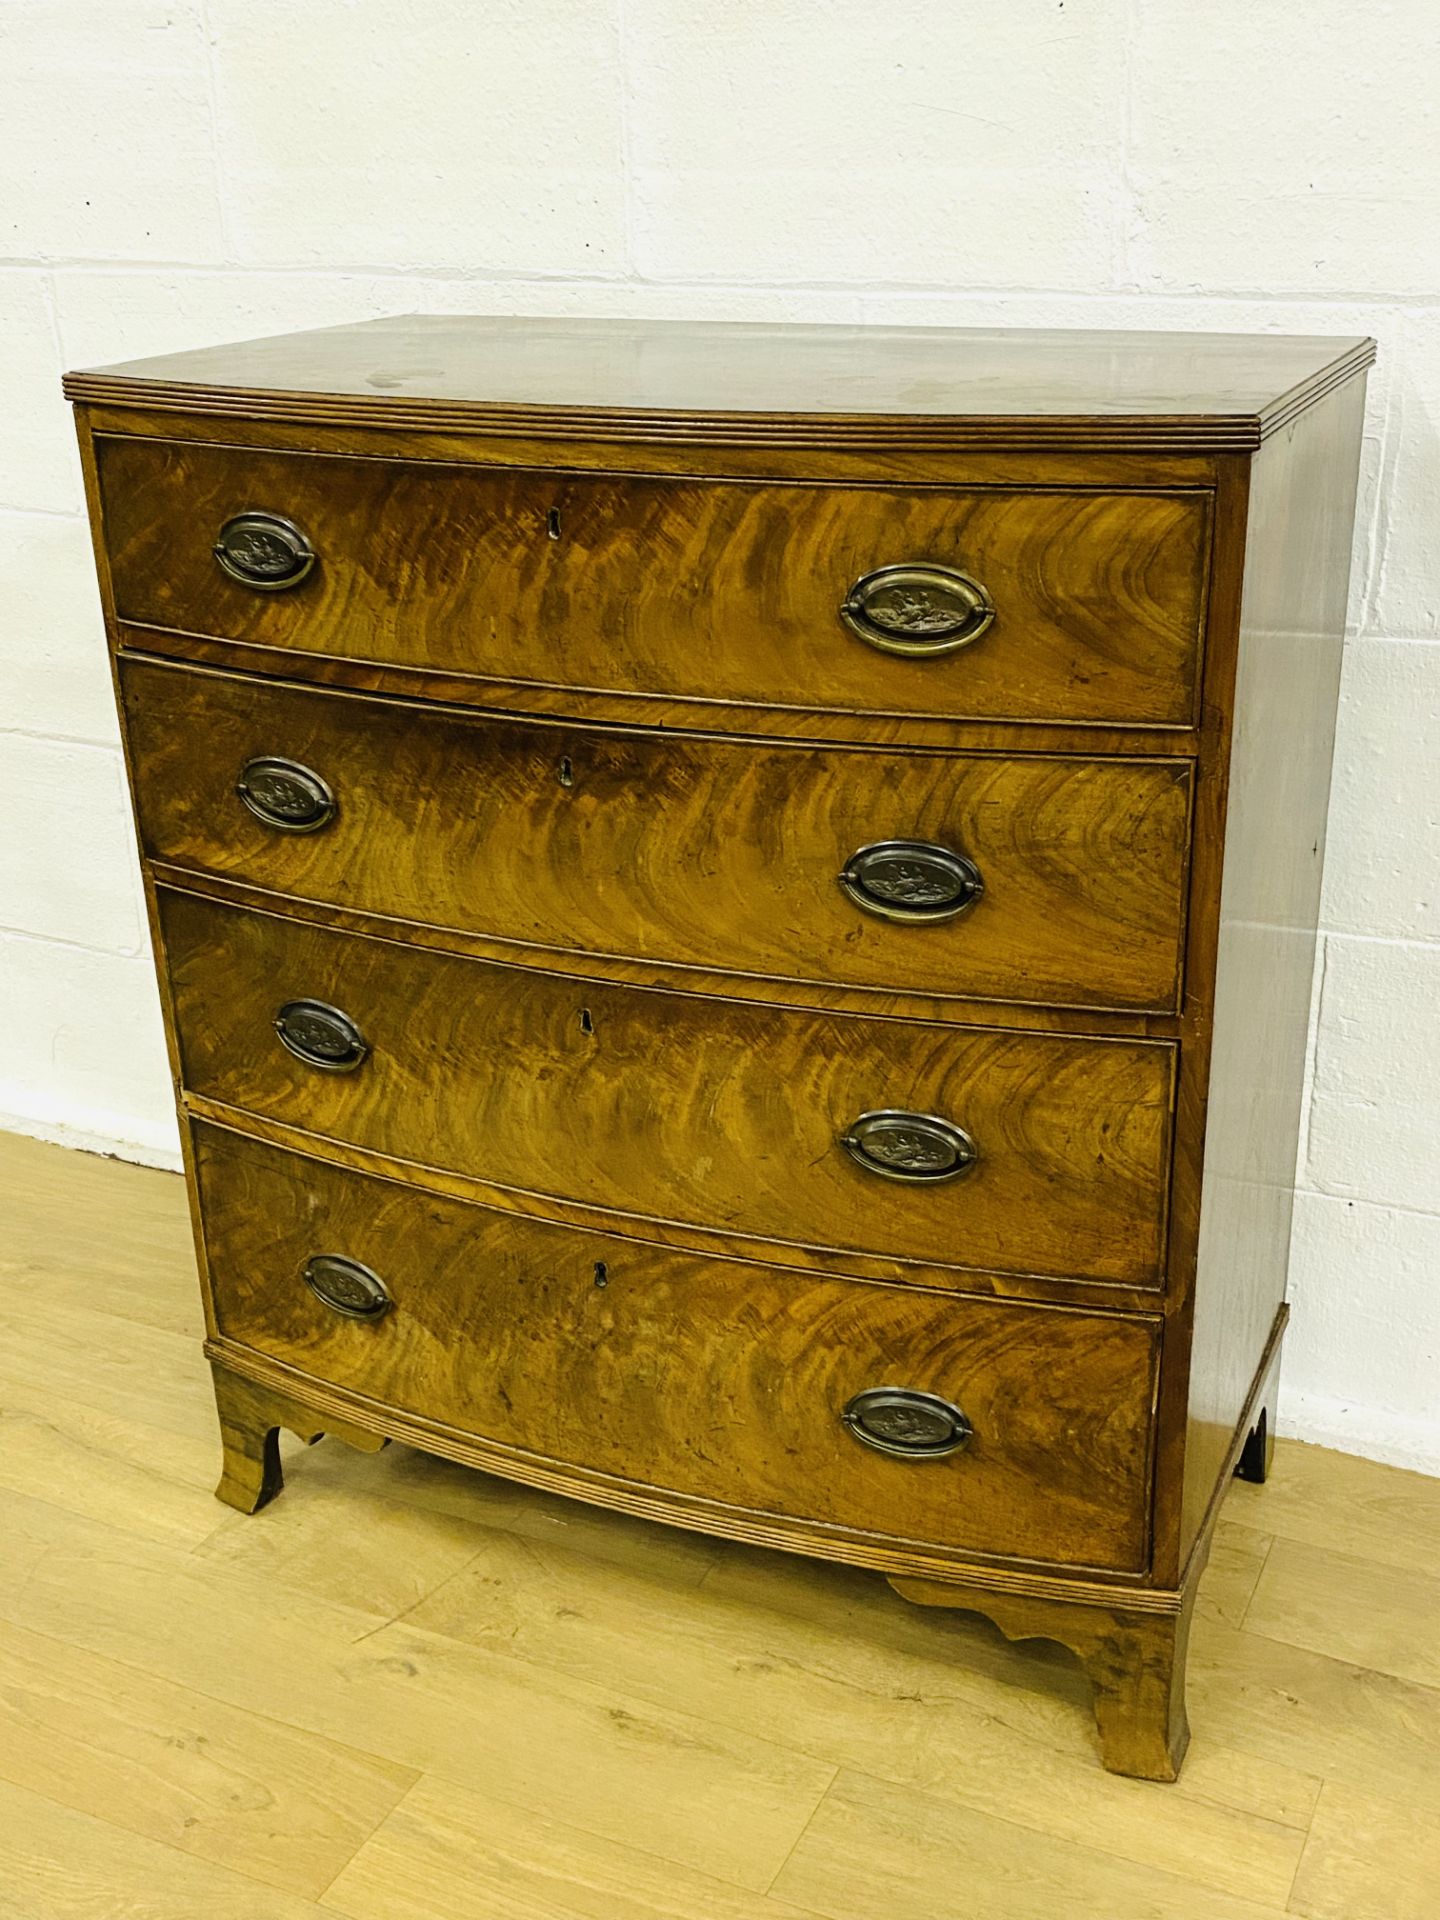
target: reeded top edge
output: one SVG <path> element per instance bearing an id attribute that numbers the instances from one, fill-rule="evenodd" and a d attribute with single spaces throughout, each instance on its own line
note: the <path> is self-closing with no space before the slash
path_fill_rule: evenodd
<path id="1" fill-rule="evenodd" d="M 425 316 L 406 316 L 180 353 L 66 375 L 63 389 L 72 402 L 304 424 L 631 442 L 944 450 L 989 447 L 1215 452 L 1248 450 L 1375 359 L 1373 340 L 1253 335 L 956 329 Z"/>

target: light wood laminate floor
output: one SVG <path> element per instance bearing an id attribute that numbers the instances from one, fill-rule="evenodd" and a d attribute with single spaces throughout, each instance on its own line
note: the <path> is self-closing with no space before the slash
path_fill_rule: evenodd
<path id="1" fill-rule="evenodd" d="M 1267 1488 L 1234 1487 L 1202 1593 L 1189 1672 L 1194 1744 L 1178 1787 L 1126 1782 L 1099 1770 L 1080 1671 L 1058 1647 L 1009 1645 L 983 1619 L 909 1608 L 876 1577 L 713 1542 L 530 1493 L 397 1447 L 366 1457 L 332 1441 L 287 1451 L 287 1492 L 252 1520 L 212 1499 L 219 1456 L 180 1179 L 0 1135 L 0 1915 L 15 1920 L 682 1920 L 955 1920 L 1277 1920 L 1436 1920 L 1440 1894 L 1440 1482 L 1284 1442 Z"/>

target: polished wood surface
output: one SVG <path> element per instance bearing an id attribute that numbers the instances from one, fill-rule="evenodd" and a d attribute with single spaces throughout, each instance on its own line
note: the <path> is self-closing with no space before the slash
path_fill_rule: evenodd
<path id="1" fill-rule="evenodd" d="M 1156 1328 L 1124 1318 L 969 1302 L 917 1289 L 872 1288 L 638 1247 L 625 1240 L 526 1222 L 324 1167 L 212 1128 L 197 1133 L 199 1183 L 219 1335 L 346 1391 L 588 1474 L 749 1511 L 991 1555 L 1137 1570 L 1146 1552 L 1149 1424 Z M 851 1437 L 840 1416 L 855 1395 L 886 1384 L 916 1389 L 961 1407 L 975 1432 L 963 1450 L 938 1459 L 892 1459 Z M 317 1298 L 301 1277 L 316 1253 L 340 1253 L 379 1274 L 394 1305 L 374 1324 L 347 1318 Z M 296 1418 L 261 1407 L 227 1414 L 234 1480 L 243 1480 L 259 1434 Z M 692 1505 L 685 1524 L 705 1524 Z"/>
<path id="2" fill-rule="evenodd" d="M 1198 1568 L 1175 1611 L 1162 1614 L 1093 1603 L 1073 1606 L 1023 1595 L 965 1595 L 949 1583 L 891 1577 L 891 1583 L 902 1596 L 920 1605 L 953 1607 L 969 1599 L 980 1606 L 1010 1640 L 1042 1639 L 1062 1643 L 1078 1656 L 1091 1682 L 1097 1730 L 1105 1765 L 1112 1771 L 1138 1778 L 1168 1782 L 1176 1780 L 1191 1740 L 1185 1700 L 1185 1673 L 1190 1627 L 1198 1594 Z"/>
<path id="3" fill-rule="evenodd" d="M 485 679 L 813 709 L 1188 724 L 1194 707 L 1207 535 L 1204 493 L 1012 492 L 746 484 L 354 461 L 108 436 L 96 444 L 116 607 L 123 620 L 279 648 L 467 674 Z M 880 567 L 920 562 L 956 568 L 985 587 L 997 611 L 991 628 L 957 653 L 915 660 L 877 650 L 846 629 L 838 610 L 857 581 Z M 303 530 L 319 557 L 309 576 L 285 591 L 259 591 L 226 575 L 211 551 L 224 522 L 255 509 L 284 516 Z"/>
<path id="4" fill-rule="evenodd" d="M 1286 1282 L 1335 724 L 1349 579 L 1350 543 L 1364 414 L 1364 391 L 1357 383 L 1332 397 L 1261 451 L 1253 462 L 1234 704 L 1240 716 L 1230 755 L 1223 880 L 1216 923 L 1217 957 L 1188 1403 L 1182 1552 L 1196 1539 L 1215 1492 Z"/>
<path id="5" fill-rule="evenodd" d="M 1174 1011 L 1184 919 L 1191 780 L 1188 761 L 885 754 L 497 721 L 129 659 L 120 666 L 143 844 L 151 859 L 316 903 L 497 938 L 562 954 L 581 952 L 773 978 L 904 993 Z M 842 892 L 837 877 L 856 851 L 886 839 L 930 842 L 966 856 L 980 868 L 985 894 L 960 917 L 941 924 L 900 924 L 868 913 Z M 319 831 L 294 834 L 257 819 L 236 794 L 242 768 L 258 755 L 282 755 L 319 775 L 335 796 L 336 816 Z"/>
<path id="6" fill-rule="evenodd" d="M 194 1094 L 334 1138 L 590 1206 L 602 1215 L 678 1219 L 712 1231 L 769 1237 L 782 1261 L 786 1243 L 852 1248 L 942 1265 L 1051 1273 L 1159 1285 L 1173 1049 L 1160 1043 L 1101 1041 L 819 1014 L 582 983 L 401 946 L 165 890 L 160 909 L 186 1088 Z M 940 1115 L 972 1135 L 980 1158 L 961 1178 L 926 1187 L 878 1176 L 853 1162 L 839 1139 L 861 1114 L 892 1109 Z M 312 999 L 343 1010 L 372 1050 L 355 1072 L 317 1070 L 284 1050 L 273 1028 L 281 1003 Z"/>
<path id="7" fill-rule="evenodd" d="M 377 1455 L 281 1438 L 289 1483 L 283 1499 L 249 1520 L 212 1499 L 218 1454 L 211 1376 L 194 1336 L 198 1313 L 183 1186 L 178 1177 L 0 1135 L 0 1543 L 0 1906 L 19 1920 L 219 1915 L 228 1920 L 492 1920 L 499 1913 L 682 1920 L 877 1920 L 896 1911 L 953 1920 L 956 1886 L 986 1919 L 1431 1920 L 1439 1860 L 1440 1687 L 1427 1658 L 1439 1609 L 1440 1481 L 1282 1440 L 1271 1481 L 1229 1494 L 1190 1631 L 1192 1746 L 1178 1784 L 1160 1790 L 1100 1771 L 1082 1669 L 1045 1640 L 1008 1642 L 979 1614 L 906 1606 L 876 1575 L 645 1524 L 394 1446 Z"/>
<path id="8" fill-rule="evenodd" d="M 147 854 L 146 875 L 186 1115 L 290 1156 L 314 1183 L 385 1179 L 429 1209 L 484 1208 L 515 1236 L 606 1233 L 649 1273 L 693 1264 L 846 1299 L 846 1312 L 1006 1316 L 1007 1336 L 1068 1315 L 1160 1335 L 1162 1360 L 1143 1434 L 1152 1468 L 1147 1547 L 1124 1569 L 998 1557 L 807 1518 L 710 1503 L 710 1531 L 861 1564 L 1077 1649 L 1092 1667 L 1107 1764 L 1167 1777 L 1185 1746 L 1184 1637 L 1232 1468 L 1264 1474 L 1284 1318 L 1278 1247 L 1300 1058 L 1290 1048 L 1300 945 L 1313 931 L 1313 854 L 1302 857 L 1328 740 L 1325 674 L 1268 670 L 1339 596 L 1356 441 L 1353 424 L 1372 344 L 926 339 L 874 334 L 859 352 L 834 331 L 782 350 L 754 335 L 443 321 L 240 350 L 226 365 L 286 368 L 266 390 L 230 385 L 215 359 L 71 378 L 112 652 L 167 686 L 180 666 L 220 668 L 235 699 L 388 715 L 385 751 L 430 793 L 442 760 L 495 782 L 548 871 L 532 908 L 491 833 L 472 842 L 512 920 L 467 927 L 464 885 L 395 857 L 414 814 L 375 814 L 346 866 L 381 890 L 399 873 L 423 910 L 395 915 L 329 892 L 323 838 L 293 855 L 296 893 L 243 870 Z M 845 811 L 821 784 L 843 768 L 848 799 L 880 793 L 923 807 L 953 778 L 987 858 L 1045 878 L 988 974 L 945 992 L 932 974 L 888 988 L 849 972 L 890 949 L 819 930 L 837 900 L 784 891 Z M 210 1295 L 207 1347 L 231 1431 L 230 1497 L 247 1507 L 274 1491 L 272 1428 L 354 1430 L 608 1502 L 618 1480 L 477 1436 L 231 1338 Z M 902 557 L 960 567 L 995 595 L 995 623 L 959 653 L 916 663 L 874 653 L 838 617 L 856 575 Z M 965 1179 L 918 1190 L 854 1167 L 838 1139 L 862 1108 L 884 1104 L 970 1126 L 981 1156 Z M 321 549 L 302 587 L 267 597 L 223 579 L 209 548 L 228 513 L 289 512 Z M 1076 851 L 1133 831 L 1082 800 L 1165 772 L 1145 826 L 1167 877 L 1188 803 L 1183 903 Z M 284 1055 L 271 1028 L 280 997 L 323 997 L 359 1019 L 374 1048 L 354 1075 L 327 1076 Z M 680 805 L 700 847 L 675 917 L 639 922 L 635 888 L 674 871 L 655 849 Z M 785 874 L 779 924 L 706 914 L 707 881 L 741 894 L 756 865 Z M 144 697 L 124 719 L 132 784 L 179 760 Z M 576 772 L 664 792 L 620 834 Z M 227 798 L 180 772 L 169 849 L 196 846 L 196 817 Z M 1120 919 L 1066 965 L 1061 937 L 1107 896 Z M 561 909 L 583 854 L 608 871 L 603 908 Z M 669 1517 L 689 1495 L 630 1484 L 630 1511 Z M 699 370 L 733 345 L 729 407 Z M 1283 956 L 1247 937 L 1262 925 L 1297 933 Z M 1061 760 L 1086 784 L 1041 802 Z M 561 354 L 573 364 L 542 397 L 529 389 Z M 1304 877 L 1267 890 L 1266 860 Z M 557 944 L 513 931 L 526 910 Z M 786 363 L 790 409 L 767 408 Z M 615 383 L 606 356 L 638 353 Z M 1072 414 L 1063 392 L 1104 395 Z"/>
<path id="9" fill-rule="evenodd" d="M 65 389 L 74 400 L 220 411 L 238 417 L 371 421 L 394 427 L 514 428 L 624 436 L 849 441 L 888 447 L 933 439 L 966 445 L 1252 447 L 1334 384 L 1370 363 L 1371 340 L 1265 335 L 872 327 L 410 315 L 199 350 L 67 375 Z"/>

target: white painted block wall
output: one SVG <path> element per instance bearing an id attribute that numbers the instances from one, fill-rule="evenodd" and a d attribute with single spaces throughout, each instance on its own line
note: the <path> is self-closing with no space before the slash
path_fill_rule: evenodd
<path id="1" fill-rule="evenodd" d="M 412 309 L 1374 333 L 1382 350 L 1371 398 L 1324 911 L 1325 931 L 1297 1222 L 1284 1416 L 1292 1432 L 1440 1472 L 1440 240 L 1440 11 L 1427 0 L 1289 7 L 1246 0 L 826 0 L 309 0 L 0 0 L 0 957 L 0 1124 L 168 1164 L 176 1144 L 70 429 L 57 384 L 61 368 Z"/>

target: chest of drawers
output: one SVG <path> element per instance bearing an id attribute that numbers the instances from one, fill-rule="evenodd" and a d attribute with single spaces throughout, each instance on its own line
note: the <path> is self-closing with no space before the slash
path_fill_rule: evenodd
<path id="1" fill-rule="evenodd" d="M 251 1512 L 280 1490 L 278 1430 L 409 1445 L 668 1523 L 874 1568 L 912 1601 L 984 1610 L 1011 1636 L 1059 1639 L 1087 1665 L 1106 1766 L 1171 1779 L 1183 1756 L 1185 1631 L 1226 1482 L 1267 1467 L 1368 342 L 1210 336 L 984 333 L 403 318 L 71 375 L 186 1152 L 224 1454 L 220 1497 Z"/>

